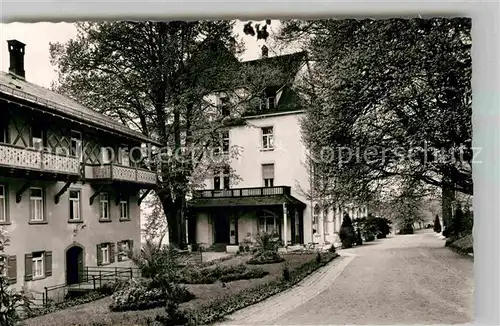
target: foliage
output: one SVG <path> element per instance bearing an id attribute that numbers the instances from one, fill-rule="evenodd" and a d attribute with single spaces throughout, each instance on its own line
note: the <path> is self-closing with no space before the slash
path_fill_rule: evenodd
<path id="1" fill-rule="evenodd" d="M 253 22 L 249 21 L 244 25 L 243 30 L 244 34 L 248 35 L 255 36 L 257 40 L 262 40 L 266 41 L 269 36 L 269 32 L 268 32 L 266 27 L 271 25 L 271 20 L 266 20 L 264 26 L 260 26 L 263 24 L 257 23 L 255 24 L 255 28 L 252 26 Z"/>
<path id="2" fill-rule="evenodd" d="M 21 317 L 19 313 L 20 308 L 25 313 L 29 314 L 32 307 L 32 298 L 28 293 L 23 290 L 19 292 L 12 288 L 9 282 L 8 277 L 4 276 L 4 272 L 7 267 L 7 260 L 3 258 L 0 262 L 0 325 L 10 326 L 15 325 L 19 321 Z M 5 257 L 5 249 L 9 244 L 10 240 L 5 230 L 0 226 L 0 256 Z"/>
<path id="3" fill-rule="evenodd" d="M 226 165 L 239 155 L 239 146 L 231 146 L 229 156 L 211 155 L 220 145 L 220 131 L 231 122 L 232 117 L 224 117 L 220 106 L 207 99 L 209 95 L 226 94 L 230 99 L 230 108 L 237 117 L 239 108 L 261 95 L 263 85 L 274 78 L 273 71 L 244 68 L 236 57 L 241 53 L 242 45 L 233 32 L 234 21 L 201 21 L 136 22 L 130 21 L 106 22 L 84 22 L 76 24 L 78 32 L 77 36 L 64 44 L 50 44 L 51 63 L 55 66 L 59 77 L 54 89 L 71 97 L 86 106 L 111 117 L 159 142 L 163 147 L 157 156 L 145 159 L 143 164 L 159 172 L 156 192 L 167 220 L 169 243 L 183 248 L 186 242 L 184 229 L 185 217 L 187 213 L 186 196 L 205 182 L 207 173 L 222 165 Z M 238 176 L 229 168 L 232 182 L 238 182 Z"/>
<path id="4" fill-rule="evenodd" d="M 269 273 L 260 268 L 250 268 L 245 264 L 240 264 L 238 265 L 219 265 L 202 268 L 192 267 L 187 267 L 182 270 L 179 282 L 186 284 L 211 284 L 217 281 L 228 282 L 239 280 L 257 278 L 261 278 L 267 275 Z"/>
<path id="5" fill-rule="evenodd" d="M 290 271 L 290 267 L 288 263 L 285 263 L 283 266 L 282 274 L 283 280 L 288 281 L 290 281 L 291 277 Z"/>
<path id="6" fill-rule="evenodd" d="M 354 228 L 351 219 L 347 213 L 344 213 L 343 220 L 340 228 L 339 235 L 342 245 L 343 248 L 351 248 L 354 244 L 356 241 L 356 236 Z"/>
<path id="7" fill-rule="evenodd" d="M 246 262 L 249 264 L 263 264 L 280 263 L 285 259 L 279 255 L 278 250 L 280 243 L 279 238 L 274 234 L 263 232 L 259 232 L 256 237 L 256 242 L 257 244 L 255 248 L 256 250 L 251 259 Z"/>
<path id="8" fill-rule="evenodd" d="M 434 225 L 433 228 L 434 232 L 439 233 L 442 231 L 440 220 L 438 215 L 437 214 L 434 221 Z"/>
<path id="9" fill-rule="evenodd" d="M 446 237 L 452 239 L 451 241 L 454 241 L 459 238 L 472 233 L 473 223 L 473 216 L 472 212 L 468 209 L 464 211 L 459 204 L 456 209 L 452 218 L 451 223 L 448 227 L 446 227 L 442 234 Z"/>
<path id="10" fill-rule="evenodd" d="M 335 245 L 333 244 L 328 248 L 328 252 L 333 253 L 337 252 L 336 251 Z"/>
<path id="11" fill-rule="evenodd" d="M 185 288 L 179 285 L 173 286 L 166 296 L 165 292 L 160 288 L 155 287 L 151 280 L 143 279 L 132 279 L 122 288 L 115 292 L 112 296 L 113 302 L 110 306 L 110 310 L 114 311 L 143 310 L 163 306 L 172 301 L 179 302 L 187 302 L 195 297 Z"/>
<path id="12" fill-rule="evenodd" d="M 205 325 L 212 324 L 229 314 L 235 311 L 264 300 L 282 291 L 289 289 L 322 266 L 324 266 L 339 255 L 335 253 L 326 253 L 321 256 L 323 261 L 319 264 L 313 259 L 295 268 L 289 270 L 289 281 L 284 277 L 271 280 L 267 282 L 251 288 L 242 291 L 236 295 L 231 297 L 219 297 L 201 308 L 194 311 L 188 312 L 190 325 Z M 173 325 L 171 324 L 163 324 L 166 325 Z"/>
<path id="13" fill-rule="evenodd" d="M 362 238 L 361 233 L 359 226 L 356 231 L 356 245 L 362 245 L 363 243 L 363 242 Z"/>
<path id="14" fill-rule="evenodd" d="M 329 181 L 322 193 L 333 196 L 332 202 L 356 200 L 365 202 L 382 197 L 391 198 L 396 188 L 413 181 L 421 182 L 431 188 L 447 185 L 453 190 L 472 194 L 472 135 L 470 30 L 472 21 L 468 18 L 433 18 L 429 19 L 343 20 L 292 20 L 283 22 L 280 37 L 284 43 L 296 43 L 299 39 L 311 57 L 310 75 L 303 84 L 301 94 L 308 108 L 302 126 L 305 144 L 310 144 L 311 153 L 309 158 L 315 165 L 316 173 Z"/>
<path id="15" fill-rule="evenodd" d="M 317 252 L 316 257 L 316 262 L 317 264 L 321 264 L 322 260 L 322 257 L 320 252 Z"/>

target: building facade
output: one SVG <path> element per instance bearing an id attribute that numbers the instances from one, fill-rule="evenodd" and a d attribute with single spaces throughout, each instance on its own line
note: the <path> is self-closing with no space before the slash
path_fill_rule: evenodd
<path id="1" fill-rule="evenodd" d="M 189 242 L 218 250 L 237 251 L 241 242 L 254 242 L 259 232 L 275 233 L 282 241 L 283 245 L 290 245 L 314 243 L 339 245 L 338 232 L 340 228 L 343 213 L 347 212 L 353 217 L 363 217 L 368 215 L 366 207 L 332 205 L 330 208 L 321 209 L 317 199 L 310 191 L 310 175 L 307 163 L 307 146 L 303 143 L 300 122 L 305 112 L 300 106 L 294 87 L 300 77 L 307 73 L 307 56 L 304 52 L 269 58 L 263 50 L 263 58 L 246 64 L 270 64 L 275 69 L 283 71 L 284 78 L 276 84 L 265 85 L 261 99 L 257 106 L 245 110 L 239 109 L 237 114 L 242 123 L 228 127 L 222 133 L 222 152 L 228 152 L 232 145 L 240 148 L 238 157 L 229 163 L 230 167 L 217 169 L 207 179 L 204 189 L 193 192 L 193 199 L 189 202 L 188 235 Z M 215 102 L 222 107 L 226 101 L 226 94 L 216 96 Z M 239 180 L 231 180 L 229 170 L 233 171 Z"/>
<path id="2" fill-rule="evenodd" d="M 89 267 L 103 268 L 129 266 L 129 252 L 140 245 L 140 202 L 142 198 L 141 189 L 151 189 L 156 183 L 156 173 L 147 169 L 141 161 L 144 144 L 155 144 L 151 140 L 136 132 L 61 95 L 26 81 L 24 69 L 24 44 L 15 40 L 8 41 L 10 57 L 9 73 L 0 72 L 0 224 L 8 233 L 10 242 L 2 259 L 7 260 L 6 273 L 11 284 L 18 289 L 22 287 L 35 293 L 56 285 L 82 282 L 82 271 Z"/>

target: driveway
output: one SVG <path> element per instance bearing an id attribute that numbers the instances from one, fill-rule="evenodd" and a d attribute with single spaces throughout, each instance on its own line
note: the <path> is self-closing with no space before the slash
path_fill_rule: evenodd
<path id="1" fill-rule="evenodd" d="M 431 231 L 425 230 L 414 235 L 403 235 L 375 241 L 356 248 L 339 251 L 342 257 L 304 281 L 300 286 L 265 301 L 232 314 L 221 325 L 294 325 L 383 324 L 448 324 L 473 322 L 473 262 L 471 258 L 461 256 L 444 247 L 444 241 Z"/>

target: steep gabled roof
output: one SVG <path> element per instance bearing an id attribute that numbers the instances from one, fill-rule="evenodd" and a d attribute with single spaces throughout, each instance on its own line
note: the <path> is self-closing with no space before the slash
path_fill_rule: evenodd
<path id="1" fill-rule="evenodd" d="M 140 133 L 135 131 L 112 119 L 88 108 L 82 105 L 68 97 L 47 89 L 43 87 L 27 81 L 10 73 L 0 72 L 0 93 L 16 99 L 23 100 L 46 108 L 50 111 L 61 114 L 70 118 L 86 123 L 138 140 L 146 142 L 157 143 Z"/>

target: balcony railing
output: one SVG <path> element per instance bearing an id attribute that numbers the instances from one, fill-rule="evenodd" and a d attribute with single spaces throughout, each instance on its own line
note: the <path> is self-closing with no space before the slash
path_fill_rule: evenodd
<path id="1" fill-rule="evenodd" d="M 207 190 L 198 190 L 193 193 L 193 198 L 222 198 L 239 197 L 262 196 L 285 195 L 290 195 L 291 187 L 287 186 L 278 186 L 274 187 L 263 187 L 243 188 L 239 188 L 223 190 L 217 190 L 213 189 Z"/>
<path id="2" fill-rule="evenodd" d="M 104 164 L 106 165 L 92 166 L 91 172 L 92 171 L 91 175 L 86 175 L 87 178 L 92 179 L 110 180 L 132 182 L 146 184 L 156 184 L 156 174 L 149 170 L 133 167 L 114 164 Z"/>
<path id="3" fill-rule="evenodd" d="M 0 143 L 0 165 L 14 168 L 38 171 L 77 175 L 80 173 L 79 168 L 80 163 L 78 158 L 74 157 L 47 152 L 31 148 L 25 148 L 3 143 Z"/>

